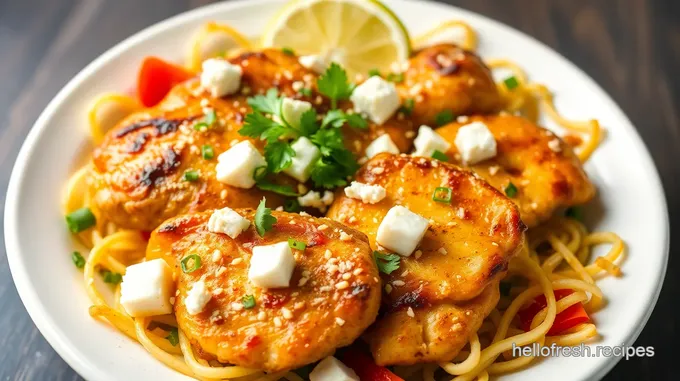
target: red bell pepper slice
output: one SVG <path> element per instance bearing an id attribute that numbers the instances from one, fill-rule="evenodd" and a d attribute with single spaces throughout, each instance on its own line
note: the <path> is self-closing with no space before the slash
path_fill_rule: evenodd
<path id="1" fill-rule="evenodd" d="M 569 307 L 557 314 L 554 322 L 547 334 L 548 336 L 557 335 L 575 326 L 589 321 L 590 319 L 588 315 L 583 307 L 582 303 L 578 303 Z M 534 299 L 533 303 L 526 308 L 518 312 L 521 326 L 524 331 L 529 331 L 533 319 L 535 315 L 548 305 L 544 295 L 540 295 Z M 554 290 L 556 300 L 559 300 L 573 293 L 571 289 Z"/>
<path id="2" fill-rule="evenodd" d="M 140 101 L 145 107 L 151 107 L 159 103 L 175 85 L 184 81 L 194 76 L 193 73 L 182 67 L 168 62 L 156 57 L 151 56 L 145 58 L 141 66 L 138 74 L 137 89 L 137 94 Z"/>
<path id="3" fill-rule="evenodd" d="M 342 361 L 349 367 L 353 369 L 358 376 L 360 380 L 373 381 L 405 381 L 393 373 L 385 367 L 377 365 L 369 355 L 359 349 L 354 348 L 347 351 L 342 358 Z"/>

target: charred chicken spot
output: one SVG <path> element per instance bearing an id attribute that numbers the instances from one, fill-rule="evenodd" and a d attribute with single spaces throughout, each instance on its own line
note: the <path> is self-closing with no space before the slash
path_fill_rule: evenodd
<path id="1" fill-rule="evenodd" d="M 150 136 L 150 134 L 146 133 L 142 133 L 137 136 L 134 139 L 127 147 L 126 152 L 129 153 L 136 153 L 140 152 L 148 140 Z"/>
<path id="2" fill-rule="evenodd" d="M 164 135 L 176 131 L 181 124 L 187 121 L 191 121 L 197 118 L 199 118 L 196 116 L 180 119 L 174 119 L 156 118 L 139 121 L 125 127 L 116 132 L 115 137 L 117 138 L 121 138 L 131 133 L 146 127 L 154 127 L 155 132 L 154 136 Z"/>
<path id="3" fill-rule="evenodd" d="M 392 312 L 405 309 L 411 307 L 415 309 L 425 307 L 430 305 L 430 303 L 424 295 L 423 296 L 422 288 L 408 292 L 402 295 L 392 302 L 389 307 L 389 312 Z"/>
<path id="4" fill-rule="evenodd" d="M 497 256 L 496 256 L 495 260 L 496 260 L 500 261 L 494 265 L 491 269 L 489 274 L 489 278 L 491 278 L 500 273 L 506 270 L 507 270 L 508 266 L 506 261 L 502 260 L 503 259 Z"/>
<path id="5" fill-rule="evenodd" d="M 139 180 L 139 184 L 143 186 L 148 187 L 155 185 L 165 177 L 169 175 L 177 169 L 180 165 L 180 155 L 172 149 L 170 148 L 163 151 L 161 159 L 145 165 Z"/>

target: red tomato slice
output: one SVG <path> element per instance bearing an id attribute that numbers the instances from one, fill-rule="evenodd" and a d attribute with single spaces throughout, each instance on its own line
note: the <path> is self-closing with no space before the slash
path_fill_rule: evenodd
<path id="1" fill-rule="evenodd" d="M 140 68 L 137 84 L 137 95 L 142 104 L 146 107 L 151 107 L 159 103 L 175 85 L 184 81 L 194 76 L 193 73 L 180 66 L 170 63 L 159 58 L 150 56 L 145 58 Z"/>
<path id="2" fill-rule="evenodd" d="M 579 324 L 585 323 L 590 320 L 581 302 L 573 305 L 556 315 L 555 321 L 546 335 L 556 335 L 569 329 Z M 521 326 L 524 331 L 529 331 L 533 319 L 535 315 L 548 305 L 544 295 L 538 295 L 532 304 L 518 313 Z M 554 290 L 556 300 L 559 300 L 574 292 L 569 289 Z"/>
<path id="3" fill-rule="evenodd" d="M 346 352 L 342 358 L 342 360 L 346 365 L 354 370 L 359 377 L 360 380 L 381 381 L 405 381 L 393 373 L 385 367 L 381 366 L 378 366 L 368 354 L 356 348 L 352 348 Z"/>

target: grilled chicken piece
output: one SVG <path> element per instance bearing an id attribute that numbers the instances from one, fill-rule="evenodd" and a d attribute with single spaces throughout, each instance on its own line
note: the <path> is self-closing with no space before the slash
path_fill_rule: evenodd
<path id="1" fill-rule="evenodd" d="M 494 113 L 500 110 L 503 105 L 495 83 L 489 69 L 477 55 L 452 44 L 443 44 L 426 48 L 418 52 L 409 60 L 407 69 L 404 73 L 404 80 L 398 87 L 402 99 L 414 99 L 414 107 L 410 117 L 417 126 L 424 124 L 431 126 L 436 126 L 437 115 L 445 111 L 450 111 L 454 116 L 462 115 Z"/>
<path id="2" fill-rule="evenodd" d="M 517 195 L 511 198 L 519 207 L 523 222 L 530 228 L 550 218 L 556 209 L 584 203 L 592 199 L 595 194 L 595 188 L 586 175 L 579 160 L 569 146 L 547 129 L 541 128 L 523 117 L 509 115 L 473 116 L 463 123 L 455 122 L 435 131 L 452 144 L 448 155 L 456 164 L 463 165 L 454 143 L 458 130 L 462 125 L 477 121 L 485 123 L 497 141 L 497 156 L 469 167 L 494 187 L 503 193 L 511 182 L 518 190 Z"/>
<path id="3" fill-rule="evenodd" d="M 356 182 L 379 185 L 386 189 L 386 197 L 375 205 L 346 197 L 341 189 L 327 216 L 366 233 L 374 249 L 380 249 L 375 241 L 378 227 L 390 208 L 396 205 L 402 205 L 430 220 L 429 229 L 414 254 L 402 258 L 400 268 L 390 274 L 381 274 L 383 281 L 391 291 L 383 295 L 382 309 L 384 313 L 366 335 L 375 359 L 379 365 L 413 364 L 420 362 L 449 361 L 459 352 L 471 333 L 475 331 L 498 299 L 498 281 L 505 273 L 509 259 L 517 252 L 523 241 L 525 227 L 514 204 L 487 183 L 470 172 L 432 159 L 402 155 L 380 154 L 365 164 L 357 173 Z M 450 189 L 451 202 L 435 202 L 432 194 L 438 186 Z M 408 317 L 411 310 L 415 317 L 405 326 L 401 324 Z M 453 328 L 445 334 L 446 327 Z"/>
<path id="4" fill-rule="evenodd" d="M 251 209 L 237 209 L 238 213 L 251 221 L 251 226 L 234 239 L 224 234 L 208 232 L 207 226 L 211 212 L 180 216 L 165 222 L 152 234 L 147 251 L 147 259 L 163 258 L 176 268 L 178 293 L 174 307 L 179 326 L 203 358 L 253 368 L 276 372 L 296 368 L 331 355 L 336 348 L 350 344 L 375 320 L 380 302 L 380 281 L 368 240 L 364 234 L 331 220 L 275 211 L 271 214 L 278 219 L 272 229 L 262 237 L 258 235 L 253 224 L 255 211 Z M 306 243 L 304 251 L 293 249 L 296 260 L 296 266 L 288 288 L 266 289 L 256 287 L 247 279 L 253 247 L 286 241 L 290 238 Z M 203 311 L 192 316 L 186 311 L 185 301 L 188 290 L 199 280 L 203 280 L 212 296 Z M 197 254 L 201 259 L 201 268 L 189 273 L 182 272 L 178 265 L 180 260 L 189 254 Z M 256 302 L 255 308 L 241 308 L 245 295 L 253 295 Z"/>

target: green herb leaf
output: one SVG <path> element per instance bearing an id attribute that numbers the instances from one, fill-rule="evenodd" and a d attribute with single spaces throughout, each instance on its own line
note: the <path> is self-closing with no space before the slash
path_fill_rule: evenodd
<path id="1" fill-rule="evenodd" d="M 183 181 L 194 182 L 198 180 L 199 180 L 199 172 L 194 170 L 186 170 L 183 175 Z"/>
<path id="2" fill-rule="evenodd" d="M 269 191 L 286 196 L 300 196 L 290 185 L 283 185 L 277 184 L 267 181 L 262 181 L 255 184 L 258 188 L 265 191 Z"/>
<path id="3" fill-rule="evenodd" d="M 253 295 L 245 295 L 244 297 L 243 295 L 242 301 L 243 307 L 246 309 L 251 309 L 255 307 L 256 305 L 256 301 Z"/>
<path id="4" fill-rule="evenodd" d="M 404 100 L 403 104 L 400 109 L 400 111 L 404 113 L 406 116 L 410 116 L 412 113 L 414 108 L 415 102 L 413 99 L 409 98 L 405 100 Z"/>
<path id="5" fill-rule="evenodd" d="M 511 182 L 509 182 L 505 189 L 505 193 L 508 197 L 513 198 L 517 196 L 518 192 L 518 190 L 516 186 Z"/>
<path id="6" fill-rule="evenodd" d="M 432 198 L 432 200 L 436 202 L 447 203 L 451 203 L 452 195 L 452 189 L 447 187 L 437 187 L 433 193 Z"/>
<path id="7" fill-rule="evenodd" d="M 282 51 L 285 55 L 291 56 L 294 56 L 295 54 L 294 50 L 288 47 L 284 47 L 283 46 Z"/>
<path id="8" fill-rule="evenodd" d="M 321 123 L 321 128 L 325 128 L 329 126 L 339 128 L 343 126 L 345 122 L 346 117 L 344 111 L 337 109 L 333 109 L 335 110 L 331 110 L 326 114 Z"/>
<path id="9" fill-rule="evenodd" d="M 109 284 L 116 285 L 122 281 L 122 276 L 120 273 L 112 272 L 108 270 L 103 270 L 101 274 L 105 283 Z"/>
<path id="10" fill-rule="evenodd" d="M 265 206 L 266 198 L 263 198 L 259 204 L 255 216 L 255 224 L 257 232 L 260 236 L 264 236 L 265 233 L 273 228 L 273 224 L 278 220 L 271 215 L 271 209 Z"/>
<path id="11" fill-rule="evenodd" d="M 267 114 L 278 115 L 280 112 L 281 107 L 282 99 L 278 94 L 278 90 L 274 88 L 269 89 L 265 95 L 257 95 L 248 99 L 247 102 L 255 112 L 256 111 Z"/>
<path id="12" fill-rule="evenodd" d="M 438 150 L 435 150 L 432 155 L 432 158 L 444 162 L 448 162 L 449 160 L 448 156 L 442 152 Z"/>
<path id="13" fill-rule="evenodd" d="M 292 249 L 301 250 L 305 250 L 305 249 L 307 245 L 303 242 L 295 240 L 291 238 L 289 238 L 288 241 L 289 247 Z"/>
<path id="14" fill-rule="evenodd" d="M 318 131 L 319 127 L 317 120 L 317 115 L 316 111 L 312 108 L 312 109 L 305 111 L 301 116 L 300 123 L 300 127 L 299 129 L 302 136 L 308 137 L 312 135 L 317 131 Z"/>
<path id="15" fill-rule="evenodd" d="M 86 230 L 96 225 L 96 217 L 89 208 L 83 207 L 72 212 L 66 215 L 65 217 L 69 230 L 73 233 L 78 233 Z"/>
<path id="16" fill-rule="evenodd" d="M 400 256 L 396 254 L 384 254 L 374 250 L 374 258 L 377 266 L 380 272 L 384 273 L 389 275 L 400 267 Z"/>
<path id="17" fill-rule="evenodd" d="M 386 79 L 391 82 L 398 83 L 400 83 L 404 81 L 404 74 L 402 73 L 389 73 Z"/>
<path id="18" fill-rule="evenodd" d="M 281 126 L 258 111 L 256 111 L 246 115 L 243 127 L 237 132 L 241 135 L 256 138 L 264 139 L 268 136 L 267 132 L 271 129 L 283 126 Z"/>
<path id="19" fill-rule="evenodd" d="M 346 114 L 346 118 L 347 122 L 352 128 L 367 129 L 368 127 L 368 122 L 359 114 Z"/>
<path id="20" fill-rule="evenodd" d="M 71 258 L 74 264 L 77 268 L 82 269 L 86 263 L 86 261 L 82 255 L 77 251 L 74 251 L 71 256 Z"/>
<path id="21" fill-rule="evenodd" d="M 165 338 L 166 339 L 167 339 L 172 346 L 177 346 L 179 343 L 178 329 L 177 328 L 173 328 Z"/>
<path id="22" fill-rule="evenodd" d="M 449 110 L 444 110 L 436 115 L 435 119 L 437 127 L 438 126 L 442 126 L 447 124 L 453 121 L 454 117 L 453 111 Z"/>
<path id="23" fill-rule="evenodd" d="M 565 214 L 566 217 L 582 222 L 584 221 L 584 215 L 583 208 L 577 206 L 573 206 L 566 209 Z"/>
<path id="24" fill-rule="evenodd" d="M 377 76 L 381 76 L 381 74 L 379 70 L 374 68 L 375 69 L 370 69 L 368 72 L 369 77 Z"/>
<path id="25" fill-rule="evenodd" d="M 295 198 L 293 199 L 289 199 L 285 201 L 283 207 L 286 212 L 296 213 L 300 211 L 301 207 L 297 199 Z"/>
<path id="26" fill-rule="evenodd" d="M 308 88 L 301 88 L 299 91 L 300 94 L 307 97 L 311 97 L 312 95 L 312 90 Z"/>
<path id="27" fill-rule="evenodd" d="M 182 271 L 185 273 L 191 273 L 197 270 L 201 267 L 201 258 L 196 254 L 190 254 L 182 259 L 180 263 Z"/>
<path id="28" fill-rule="evenodd" d="M 268 165 L 268 171 L 275 173 L 281 172 L 292 164 L 292 159 L 296 154 L 289 143 L 282 141 L 274 141 L 276 142 L 271 142 L 266 145 L 264 151 L 264 155 Z"/>
<path id="29" fill-rule="evenodd" d="M 516 88 L 519 84 L 517 78 L 514 76 L 510 76 L 503 81 L 504 84 L 508 90 L 512 90 Z"/>
<path id="30" fill-rule="evenodd" d="M 346 71 L 341 66 L 336 63 L 332 63 L 323 75 L 320 76 L 317 81 L 317 88 L 320 93 L 331 99 L 331 108 L 333 109 L 337 108 L 337 101 L 349 98 L 355 86 L 349 83 Z"/>
<path id="31" fill-rule="evenodd" d="M 203 159 L 208 160 L 212 159 L 214 156 L 214 151 L 212 146 L 208 145 L 203 145 L 201 149 Z"/>
<path id="32" fill-rule="evenodd" d="M 328 159 L 322 157 L 318 159 L 313 168 L 311 174 L 311 178 L 316 187 L 332 188 L 340 186 L 345 186 L 347 183 L 345 176 L 342 176 L 343 168 L 338 164 Z"/>

